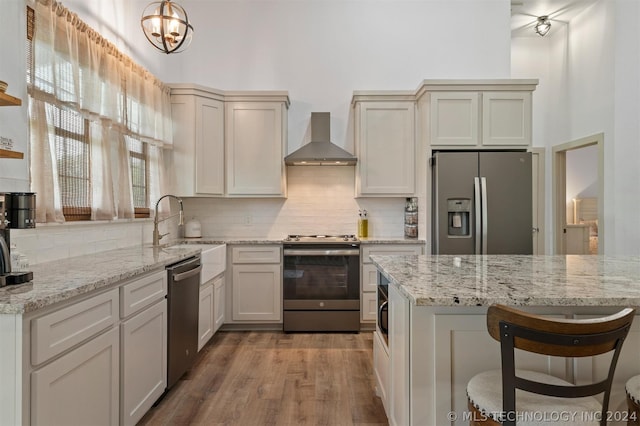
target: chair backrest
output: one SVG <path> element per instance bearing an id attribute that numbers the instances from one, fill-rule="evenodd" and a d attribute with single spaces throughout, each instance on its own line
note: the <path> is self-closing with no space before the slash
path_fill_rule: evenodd
<path id="1" fill-rule="evenodd" d="M 502 305 L 497 304 L 490 306 L 487 315 L 487 327 L 490 335 L 501 343 L 503 402 L 503 413 L 515 413 L 515 388 L 539 394 L 568 398 L 573 398 L 603 394 L 602 416 L 601 424 L 606 424 L 610 390 L 620 350 L 632 323 L 635 313 L 635 309 L 627 308 L 608 316 L 591 319 L 565 319 L 547 318 Z M 561 386 L 532 381 L 516 376 L 515 367 L 515 348 L 544 355 L 567 357 L 587 357 L 614 351 L 607 378 L 598 382 L 576 386 Z M 514 415 L 507 415 L 508 420 Z M 505 425 L 514 423 L 506 421 Z"/>

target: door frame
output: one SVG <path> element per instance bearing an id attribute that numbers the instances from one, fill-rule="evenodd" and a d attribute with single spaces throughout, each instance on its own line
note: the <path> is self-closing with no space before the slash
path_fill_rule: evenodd
<path id="1" fill-rule="evenodd" d="M 541 255 L 546 253 L 545 240 L 546 227 L 545 226 L 545 180 L 545 156 L 546 148 L 542 147 L 533 147 L 529 150 L 532 154 L 532 190 L 533 204 L 532 202 L 534 222 L 532 230 L 534 234 L 533 241 L 533 255 Z"/>
<path id="2" fill-rule="evenodd" d="M 554 235 L 553 244 L 554 242 L 553 252 L 556 254 L 565 254 L 566 250 L 565 238 L 566 224 L 566 152 L 569 151 L 594 145 L 597 145 L 598 157 L 598 248 L 598 254 L 604 253 L 604 188 L 604 133 L 599 133 L 575 140 L 557 145 L 552 147 L 552 180 L 553 191 L 552 200 Z"/>

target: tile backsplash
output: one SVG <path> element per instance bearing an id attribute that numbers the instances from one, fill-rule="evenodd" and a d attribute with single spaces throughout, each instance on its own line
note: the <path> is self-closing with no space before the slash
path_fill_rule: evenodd
<path id="1" fill-rule="evenodd" d="M 288 198 L 184 198 L 185 222 L 194 217 L 201 222 L 203 237 L 238 238 L 265 238 L 282 239 L 288 234 L 357 234 L 358 209 L 366 209 L 369 217 L 369 238 L 402 237 L 404 230 L 404 198 L 354 198 L 355 172 L 354 167 L 334 166 L 306 166 L 302 167 L 288 167 Z M 62 224 L 39 225 L 34 229 L 16 229 L 11 231 L 11 241 L 20 253 L 26 255 L 32 264 L 39 263 L 143 244 L 150 244 L 152 240 L 153 222 L 150 218 L 97 223 L 77 222 Z M 172 232 L 161 241 L 165 243 L 177 237 L 174 220 L 161 223 L 161 232 Z"/>

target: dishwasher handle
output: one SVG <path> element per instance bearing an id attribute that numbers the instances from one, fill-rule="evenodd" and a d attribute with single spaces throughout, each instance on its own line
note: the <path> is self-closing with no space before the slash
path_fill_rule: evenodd
<path id="1" fill-rule="evenodd" d="M 173 281 L 176 282 L 184 280 L 200 273 L 202 268 L 201 264 L 195 268 L 185 272 L 176 274 L 173 274 Z"/>

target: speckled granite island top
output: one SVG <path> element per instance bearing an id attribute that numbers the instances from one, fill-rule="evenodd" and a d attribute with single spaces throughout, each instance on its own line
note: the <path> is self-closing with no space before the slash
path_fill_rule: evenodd
<path id="1" fill-rule="evenodd" d="M 18 314 L 31 312 L 91 291 L 106 287 L 137 276 L 146 272 L 164 269 L 166 265 L 177 262 L 200 252 L 200 248 L 194 244 L 194 248 L 155 248 L 148 246 L 139 246 L 114 250 L 62 260 L 33 265 L 29 268 L 33 273 L 34 278 L 32 282 L 13 286 L 0 287 L 0 314 Z"/>
<path id="2" fill-rule="evenodd" d="M 520 256 L 506 255 L 464 256 L 436 255 L 430 256 L 371 256 L 372 261 L 385 276 L 415 305 L 430 306 L 488 306 L 495 303 L 520 306 L 640 306 L 640 257 L 598 256 Z"/>

